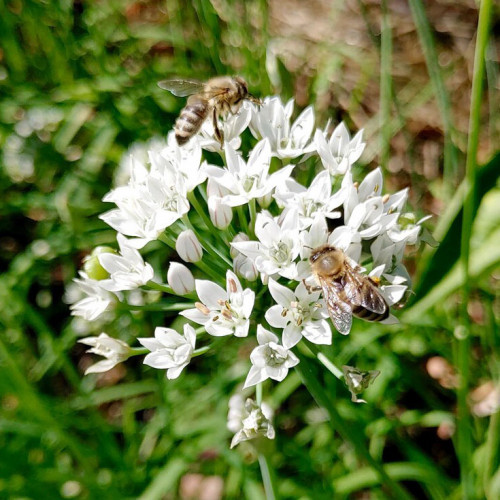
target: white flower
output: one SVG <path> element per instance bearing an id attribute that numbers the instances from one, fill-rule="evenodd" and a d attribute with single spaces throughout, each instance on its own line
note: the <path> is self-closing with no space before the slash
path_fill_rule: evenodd
<path id="1" fill-rule="evenodd" d="M 137 250 L 131 246 L 126 238 L 122 234 L 118 233 L 117 238 L 120 248 L 120 255 L 108 252 L 99 254 L 98 258 L 101 265 L 109 274 L 109 278 L 100 281 L 100 286 L 106 290 L 114 292 L 128 290 L 132 290 L 145 284 L 153 278 L 154 272 L 150 264 L 144 262 L 143 258 Z"/>
<path id="2" fill-rule="evenodd" d="M 195 346 L 196 338 L 196 334 L 193 328 L 189 324 L 184 324 L 184 336 L 171 328 L 159 327 L 155 328 L 155 338 L 138 338 L 139 342 L 145 347 L 151 351 L 144 359 L 144 363 L 156 369 L 168 369 L 166 374 L 168 379 L 174 379 L 178 377 L 182 371 L 190 362 Z"/>
<path id="3" fill-rule="evenodd" d="M 181 232 L 176 241 L 175 247 L 178 254 L 185 262 L 196 262 L 200 261 L 203 255 L 203 251 L 200 243 L 198 239 L 192 230 L 188 229 Z"/>
<path id="4" fill-rule="evenodd" d="M 284 277 L 291 279 L 295 279 L 297 275 L 297 266 L 295 260 L 299 254 L 301 245 L 300 244 L 298 225 L 298 213 L 294 210 L 288 212 L 280 224 L 267 212 L 261 212 L 257 215 L 255 227 L 255 233 L 259 241 L 253 241 L 232 243 L 232 246 L 245 255 L 253 260 L 258 271 L 270 275 L 279 274 Z"/>
<path id="5" fill-rule="evenodd" d="M 264 98 L 262 105 L 254 112 L 250 125 L 253 134 L 258 138 L 267 138 L 270 142 L 273 153 L 280 158 L 296 158 L 315 149 L 315 145 L 310 141 L 312 132 L 314 127 L 314 113 L 312 107 L 308 106 L 291 126 L 290 121 L 293 112 L 294 102 L 292 98 L 285 107 L 279 97 Z"/>
<path id="6" fill-rule="evenodd" d="M 278 337 L 274 334 L 264 328 L 259 324 L 257 327 L 257 338 L 259 346 L 254 349 L 250 356 L 252 365 L 245 382 L 244 388 L 255 385 L 269 378 L 278 381 L 282 381 L 288 373 L 289 368 L 296 366 L 300 360 L 290 351 L 286 348 L 278 344 Z"/>
<path id="7" fill-rule="evenodd" d="M 108 211 L 99 217 L 121 234 L 135 238 L 129 242 L 136 248 L 141 248 L 150 241 L 157 239 L 160 234 L 189 210 L 189 205 L 183 176 L 168 162 L 155 163 L 154 169 L 150 172 L 142 165 L 134 160 L 130 180 L 127 186 L 119 187 L 106 194 L 102 201 L 115 203 L 118 208 Z"/>
<path id="8" fill-rule="evenodd" d="M 90 279 L 85 273 L 80 271 L 80 278 L 72 280 L 77 284 L 80 289 L 86 296 L 86 297 L 71 305 L 72 315 L 83 317 L 86 321 L 92 321 L 98 318 L 103 313 L 108 310 L 110 306 L 116 302 L 116 296 L 104 289 L 100 285 L 100 281 Z"/>
<path id="9" fill-rule="evenodd" d="M 229 430 L 235 433 L 231 443 L 231 449 L 243 441 L 253 439 L 259 436 L 264 436 L 270 439 L 274 439 L 275 435 L 275 431 L 271 423 L 273 411 L 266 403 L 262 403 L 260 407 L 249 397 L 244 404 L 242 395 L 237 394 L 230 397 L 229 404 L 228 421 L 227 426 Z"/>
<path id="10" fill-rule="evenodd" d="M 334 130 L 328 142 L 326 139 L 326 133 L 320 130 L 316 130 L 314 138 L 315 146 L 324 166 L 328 171 L 332 175 L 344 174 L 352 164 L 358 160 L 366 146 L 362 141 L 363 130 L 360 130 L 351 141 L 348 130 L 342 121 Z"/>
<path id="11" fill-rule="evenodd" d="M 91 346 L 86 352 L 99 355 L 107 358 L 98 362 L 86 369 L 85 374 L 106 372 L 115 366 L 119 363 L 124 361 L 130 357 L 131 349 L 129 345 L 121 340 L 112 338 L 103 332 L 97 337 L 87 337 L 79 340 L 78 342 Z"/>
<path id="12" fill-rule="evenodd" d="M 229 143 L 234 150 L 238 150 L 241 145 L 241 140 L 240 136 L 244 130 L 248 127 L 252 114 L 252 106 L 248 101 L 244 101 L 239 111 L 235 114 L 229 114 L 225 120 L 218 120 L 218 124 L 219 130 L 223 133 L 224 143 Z M 223 152 L 219 141 L 215 136 L 213 122 L 211 118 L 205 120 L 201 128 L 199 140 L 201 147 L 209 151 L 216 152 Z"/>
<path id="13" fill-rule="evenodd" d="M 182 264 L 175 262 L 171 262 L 169 268 L 167 275 L 167 281 L 169 285 L 174 291 L 176 293 L 180 295 L 184 295 L 192 292 L 195 288 L 195 281 L 193 276 L 191 272 L 187 267 Z"/>
<path id="14" fill-rule="evenodd" d="M 305 229 L 311 225 L 316 215 L 321 214 L 328 218 L 332 219 L 339 218 L 341 215 L 339 211 L 334 210 L 344 203 L 346 190 L 342 189 L 338 190 L 333 196 L 331 193 L 332 189 L 332 185 L 329 173 L 326 171 L 321 171 L 313 180 L 308 188 L 301 185 L 291 178 L 287 179 L 282 185 L 277 187 L 274 197 L 280 204 L 285 207 L 285 211 L 296 209 L 299 215 L 300 229 Z"/>
<path id="15" fill-rule="evenodd" d="M 197 140 L 192 140 L 182 147 L 178 145 L 174 137 L 175 133 L 171 132 L 168 138 L 168 146 L 157 152 L 154 151 L 150 152 L 151 172 L 159 171 L 161 173 L 165 165 L 170 170 L 178 172 L 182 175 L 184 182 L 184 186 L 187 192 L 191 192 L 197 186 L 206 180 L 206 173 L 204 169 L 205 163 L 201 164 L 202 156 L 201 143 Z"/>
<path id="16" fill-rule="evenodd" d="M 257 144 L 250 154 L 247 162 L 226 142 L 225 147 L 227 169 L 211 165 L 206 166 L 206 170 L 210 178 L 230 192 L 221 199 L 223 203 L 232 207 L 243 205 L 254 199 L 264 197 L 269 193 L 279 184 L 289 177 L 294 165 L 285 166 L 269 176 L 269 170 L 271 158 L 271 151 L 268 139 L 264 139 Z"/>
<path id="17" fill-rule="evenodd" d="M 249 328 L 249 320 L 255 300 L 255 293 L 249 289 L 243 290 L 239 280 L 233 272 L 228 270 L 226 276 L 227 290 L 214 283 L 207 280 L 196 280 L 196 290 L 201 303 L 198 303 L 196 308 L 183 311 L 179 313 L 194 322 L 203 325 L 208 333 L 214 336 L 234 335 L 238 337 L 247 337 Z"/>
<path id="18" fill-rule="evenodd" d="M 297 286 L 295 293 L 270 278 L 268 286 L 271 294 L 277 304 L 269 308 L 265 315 L 267 322 L 273 327 L 283 329 L 282 342 L 284 348 L 289 349 L 297 344 L 303 336 L 311 342 L 318 344 L 331 344 L 332 334 L 329 324 L 325 319 L 328 315 L 325 309 L 319 302 L 320 292 L 309 293 L 302 282 Z"/>

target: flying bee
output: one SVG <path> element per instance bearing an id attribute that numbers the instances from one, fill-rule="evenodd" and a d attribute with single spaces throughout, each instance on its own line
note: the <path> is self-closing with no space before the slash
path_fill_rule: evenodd
<path id="1" fill-rule="evenodd" d="M 244 100 L 248 100 L 257 104 L 261 104 L 260 100 L 249 93 L 246 81 L 240 77 L 221 76 L 213 78 L 204 83 L 195 80 L 175 79 L 165 80 L 158 82 L 159 87 L 170 92 L 176 96 L 181 97 L 189 96 L 186 105 L 181 111 L 175 123 L 175 135 L 177 142 L 180 146 L 186 143 L 201 127 L 204 122 L 211 114 L 215 135 L 222 148 L 224 139 L 223 134 L 218 125 L 218 117 L 227 115 L 230 111 L 233 115 L 239 110 Z"/>
<path id="2" fill-rule="evenodd" d="M 335 327 L 341 334 L 348 334 L 351 328 L 353 315 L 367 321 L 382 321 L 389 317 L 389 306 L 379 290 L 377 281 L 361 273 L 359 267 L 351 265 L 347 256 L 341 249 L 328 245 L 324 245 L 313 250 L 309 259 L 311 264 L 311 270 L 319 286 L 313 287 L 306 285 L 309 291 L 322 291 L 328 312 Z"/>

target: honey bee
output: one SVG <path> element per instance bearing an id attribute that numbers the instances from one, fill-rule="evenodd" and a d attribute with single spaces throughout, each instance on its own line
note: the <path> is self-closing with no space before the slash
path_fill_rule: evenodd
<path id="1" fill-rule="evenodd" d="M 248 100 L 257 104 L 262 102 L 249 93 L 246 81 L 240 77 L 221 76 L 213 78 L 204 83 L 195 80 L 175 79 L 165 80 L 158 82 L 159 87 L 170 92 L 176 96 L 181 97 L 189 96 L 186 105 L 181 111 L 175 123 L 175 135 L 177 142 L 180 146 L 185 144 L 192 136 L 196 134 L 210 114 L 212 118 L 215 135 L 222 147 L 224 139 L 223 133 L 218 126 L 218 116 L 226 115 L 230 112 L 234 114 L 239 110 L 244 100 Z"/>
<path id="2" fill-rule="evenodd" d="M 341 334 L 348 334 L 351 328 L 353 315 L 367 321 L 384 321 L 389 315 L 389 306 L 379 290 L 377 281 L 362 274 L 359 267 L 351 265 L 348 258 L 342 250 L 330 245 L 324 245 L 312 250 L 310 258 L 311 270 L 319 286 L 314 287 L 306 285 L 309 291 L 322 291 L 328 312 L 335 327 Z"/>

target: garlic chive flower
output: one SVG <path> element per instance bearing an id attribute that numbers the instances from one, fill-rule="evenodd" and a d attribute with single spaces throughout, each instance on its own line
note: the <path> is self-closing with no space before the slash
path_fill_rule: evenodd
<path id="1" fill-rule="evenodd" d="M 229 447 L 233 448 L 241 442 L 257 438 L 262 436 L 272 440 L 275 436 L 275 431 L 271 422 L 273 414 L 272 410 L 265 402 L 258 406 L 250 397 L 243 403 L 243 398 L 239 393 L 230 397 L 229 404 L 228 421 L 227 426 L 229 430 L 235 433 Z"/>
<path id="2" fill-rule="evenodd" d="M 313 107 L 295 111 L 293 99 L 284 104 L 278 96 L 264 98 L 260 106 L 245 101 L 237 113 L 220 118 L 218 124 L 225 137 L 222 146 L 215 136 L 211 119 L 205 120 L 199 132 L 181 147 L 177 144 L 173 130 L 163 139 L 130 149 L 115 187 L 103 198 L 115 206 L 100 216 L 117 234 L 119 253 L 108 248 L 93 252 L 66 296 L 76 317 L 73 327 L 95 332 L 96 325 L 87 323 L 108 321 L 107 332 L 128 326 L 133 315 L 135 328 L 143 321 L 143 335 L 138 341 L 145 347 L 133 351 L 133 355 L 144 355 L 144 364 L 166 371 L 167 379 L 177 378 L 194 356 L 219 349 L 226 343 L 241 343 L 237 368 L 245 388 L 256 392 L 259 405 L 238 395 L 231 399 L 227 426 L 235 433 L 231 445 L 260 436 L 274 437 L 270 411 L 260 401 L 269 384 L 259 385 L 268 378 L 279 383 L 300 361 L 292 351 L 301 344 L 332 345 L 337 338 L 322 293 L 305 285 L 317 285 L 309 259 L 313 250 L 327 244 L 343 250 L 352 266 L 373 279 L 389 306 L 403 304 L 413 286 L 403 260 L 407 246 L 433 241 L 423 225 L 426 218 L 419 219 L 407 209 L 408 189 L 385 194 L 381 168 L 375 168 L 363 178 L 355 178 L 357 163 L 365 148 L 362 129 L 352 137 L 344 123 L 337 124 L 332 133 L 316 128 Z M 89 371 L 101 371 L 127 358 L 133 348 L 103 334 L 81 340 L 106 358 L 92 366 Z M 362 372 L 348 366 L 344 373 L 354 401 L 359 402 L 358 395 L 377 376 L 375 371 Z M 180 332 L 168 327 L 158 327 L 148 335 L 148 326 L 161 312 L 149 317 L 150 310 L 162 312 L 176 326 L 175 310 L 188 321 Z M 180 258 L 192 266 L 170 261 L 173 243 Z M 202 347 L 195 352 L 196 336 L 192 324 L 197 324 Z M 382 323 L 398 322 L 392 313 Z M 159 238 L 170 247 L 152 243 Z M 253 338 L 259 345 L 248 351 Z M 373 328 L 385 327 L 375 322 Z"/>
<path id="3" fill-rule="evenodd" d="M 112 338 L 103 332 L 97 337 L 87 337 L 79 340 L 79 342 L 92 347 L 85 352 L 105 357 L 106 359 L 97 362 L 86 369 L 85 374 L 106 372 L 114 367 L 118 364 L 126 360 L 130 357 L 132 351 L 128 344 L 118 339 Z"/>
<path id="4" fill-rule="evenodd" d="M 117 238 L 120 249 L 120 255 L 113 253 L 101 253 L 98 257 L 99 261 L 102 266 L 109 274 L 109 278 L 100 281 L 100 286 L 106 290 L 114 292 L 134 289 L 144 285 L 153 278 L 154 272 L 150 264 L 145 263 L 141 255 L 128 241 L 123 235 L 118 233 Z"/>
<path id="5" fill-rule="evenodd" d="M 189 363 L 195 347 L 196 338 L 196 334 L 192 326 L 186 324 L 184 327 L 184 336 L 172 328 L 158 327 L 155 330 L 155 338 L 138 338 L 139 342 L 151 352 L 144 358 L 144 363 L 156 369 L 167 369 L 166 375 L 168 379 L 174 379 L 178 377 L 182 371 Z"/>
<path id="6" fill-rule="evenodd" d="M 217 336 L 233 335 L 237 337 L 244 337 L 248 335 L 250 323 L 249 319 L 254 305 L 255 293 L 249 289 L 243 289 L 237 277 L 233 272 L 228 270 L 226 276 L 227 289 L 225 290 L 217 284 L 207 280 L 196 280 L 196 291 L 201 302 L 197 303 L 195 308 L 182 311 L 181 314 L 192 321 L 199 324 L 204 325 L 205 329 L 210 335 Z"/>
<path id="7" fill-rule="evenodd" d="M 255 385 L 269 378 L 278 381 L 282 381 L 288 373 L 288 370 L 298 364 L 299 361 L 295 354 L 283 346 L 278 344 L 279 340 L 277 336 L 259 324 L 257 327 L 257 338 L 259 346 L 254 349 L 250 355 L 252 366 L 245 381 L 244 388 Z"/>

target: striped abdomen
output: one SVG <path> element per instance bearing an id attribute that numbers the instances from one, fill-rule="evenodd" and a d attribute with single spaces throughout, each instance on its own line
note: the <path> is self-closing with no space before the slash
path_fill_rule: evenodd
<path id="1" fill-rule="evenodd" d="M 354 305 L 343 289 L 339 293 L 339 298 L 351 306 L 352 310 L 352 314 L 356 317 L 368 321 L 377 322 L 382 321 L 388 318 L 390 313 L 390 309 L 385 301 L 378 292 L 375 287 L 371 290 L 372 294 L 375 291 L 382 299 L 385 304 L 385 310 L 381 313 L 370 310 L 363 306 L 359 305 Z M 361 290 L 362 294 L 366 293 L 365 287 L 370 287 L 366 282 Z"/>
<path id="2" fill-rule="evenodd" d="M 207 117 L 210 107 L 207 100 L 194 95 L 189 98 L 186 106 L 182 109 L 178 118 L 175 124 L 175 135 L 177 142 L 180 146 L 186 143 L 193 135 L 197 133 L 200 128 Z"/>

